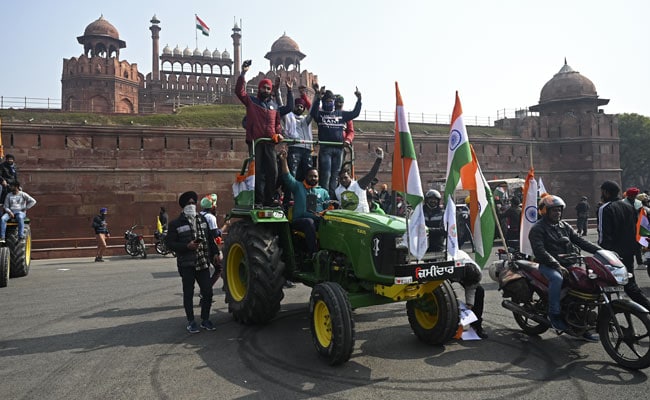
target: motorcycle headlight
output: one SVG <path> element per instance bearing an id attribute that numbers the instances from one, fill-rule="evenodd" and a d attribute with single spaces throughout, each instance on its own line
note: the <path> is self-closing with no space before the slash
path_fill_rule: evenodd
<path id="1" fill-rule="evenodd" d="M 626 268 L 625 267 L 619 268 L 608 266 L 612 275 L 613 275 L 616 281 L 619 285 L 626 285 L 628 282 L 628 273 Z"/>
<path id="2" fill-rule="evenodd" d="M 398 249 L 408 249 L 408 245 L 407 244 L 404 236 L 400 236 L 395 238 L 395 248 Z"/>

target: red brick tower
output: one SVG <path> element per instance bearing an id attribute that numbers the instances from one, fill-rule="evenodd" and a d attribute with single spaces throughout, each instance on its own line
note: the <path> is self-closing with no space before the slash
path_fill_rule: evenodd
<path id="1" fill-rule="evenodd" d="M 84 46 L 84 53 L 77 58 L 63 59 L 62 88 L 62 110 L 67 111 L 117 113 L 138 113 L 138 95 L 139 81 L 144 78 L 138 73 L 137 64 L 130 64 L 126 61 L 119 61 L 119 50 L 126 47 L 126 43 L 119 38 L 119 34 L 116 28 L 101 16 L 101 17 L 87 26 L 83 35 L 77 38 L 78 42 Z"/>

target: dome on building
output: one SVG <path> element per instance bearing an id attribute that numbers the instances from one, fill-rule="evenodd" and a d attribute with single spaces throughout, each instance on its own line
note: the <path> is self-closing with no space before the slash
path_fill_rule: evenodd
<path id="1" fill-rule="evenodd" d="M 561 100 L 566 100 L 588 98 L 598 98 L 595 86 L 592 81 L 570 67 L 566 62 L 559 71 L 543 87 L 540 94 L 540 104 Z"/>
<path id="2" fill-rule="evenodd" d="M 171 55 L 172 53 L 172 52 L 171 48 L 167 45 L 163 48 L 162 53 L 165 55 Z"/>
<path id="3" fill-rule="evenodd" d="M 183 56 L 186 57 L 191 57 L 192 55 L 192 51 L 187 45 L 186 47 L 183 51 Z"/>
<path id="4" fill-rule="evenodd" d="M 230 55 L 227 50 L 224 50 L 222 54 L 221 55 L 222 58 L 225 59 L 230 59 Z"/>
<path id="5" fill-rule="evenodd" d="M 176 56 L 182 56 L 182 52 L 179 46 L 177 44 L 173 51 L 173 55 Z"/>
<path id="6" fill-rule="evenodd" d="M 212 57 L 218 59 L 222 58 L 221 57 L 221 53 L 217 50 L 219 49 L 215 49 L 213 53 L 212 52 Z"/>
<path id="7" fill-rule="evenodd" d="M 203 52 L 203 56 L 206 57 L 212 57 L 212 54 L 207 47 L 206 48 Z"/>
<path id="8" fill-rule="evenodd" d="M 202 56 L 202 53 L 198 47 L 193 51 L 193 55 L 196 56 Z"/>
<path id="9" fill-rule="evenodd" d="M 288 51 L 293 51 L 300 52 L 298 44 L 292 39 L 284 34 L 272 44 L 271 48 L 271 52 Z"/>
<path id="10" fill-rule="evenodd" d="M 90 24 L 86 27 L 84 32 L 84 36 L 105 36 L 113 38 L 119 40 L 119 33 L 113 25 L 103 18 L 102 14 L 98 19 Z"/>

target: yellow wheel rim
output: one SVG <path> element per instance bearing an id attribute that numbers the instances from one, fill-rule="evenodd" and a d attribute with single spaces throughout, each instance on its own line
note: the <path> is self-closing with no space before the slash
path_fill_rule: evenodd
<path id="1" fill-rule="evenodd" d="M 417 320 L 419 325 L 423 328 L 428 330 L 432 329 L 437 325 L 439 318 L 438 314 L 433 314 L 420 308 L 415 307 L 415 316 Z M 428 296 L 433 303 L 436 309 L 438 309 L 435 298 L 434 296 Z"/>
<path id="2" fill-rule="evenodd" d="M 226 267 L 227 283 L 230 294 L 235 301 L 239 301 L 243 300 L 247 292 L 247 278 L 246 273 L 247 269 L 244 249 L 239 243 L 235 243 L 230 247 L 226 263 Z"/>
<path id="3" fill-rule="evenodd" d="M 325 348 L 329 347 L 332 340 L 332 330 L 331 317 L 327 305 L 321 300 L 316 302 L 314 307 L 313 318 L 316 337 L 321 346 Z"/>

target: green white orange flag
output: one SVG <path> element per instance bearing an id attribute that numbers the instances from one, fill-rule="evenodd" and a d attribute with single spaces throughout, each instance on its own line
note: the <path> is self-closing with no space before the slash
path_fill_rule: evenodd
<path id="1" fill-rule="evenodd" d="M 460 172 L 463 167 L 472 161 L 469 141 L 462 114 L 462 108 L 458 94 L 456 91 L 454 110 L 453 108 L 448 149 L 448 155 L 446 175 L 446 181 L 444 199 L 446 199 L 451 195 L 453 199 L 454 192 L 458 187 L 460 183 Z"/>
<path id="2" fill-rule="evenodd" d="M 423 210 L 423 194 L 416 154 L 397 81 L 396 84 L 395 138 L 393 159 L 392 182 L 392 189 L 402 193 L 406 201 L 413 209 L 412 215 L 408 216 L 406 237 L 410 253 L 420 261 L 426 252 L 428 245 L 425 220 Z"/>
<path id="3" fill-rule="evenodd" d="M 531 229 L 538 219 L 538 213 L 537 200 L 539 191 L 537 182 L 534 175 L 534 169 L 531 167 L 529 171 L 524 185 L 523 194 L 522 209 L 520 227 L 520 251 L 524 254 L 533 255 L 532 248 L 528 236 Z"/>
<path id="4" fill-rule="evenodd" d="M 199 16 L 195 14 L 196 22 L 196 29 L 198 29 L 205 36 L 209 36 L 210 29 L 205 22 L 198 17 Z"/>
<path id="5" fill-rule="evenodd" d="M 641 207 L 637 220 L 636 235 L 637 242 L 643 246 L 647 248 L 649 244 L 650 232 L 650 224 L 645 207 Z"/>
<path id="6" fill-rule="evenodd" d="M 475 260 L 482 269 L 485 266 L 492 250 L 494 239 L 496 222 L 495 221 L 495 207 L 491 191 L 479 165 L 474 149 L 470 145 L 470 150 L 471 162 L 461 168 L 461 174 L 462 189 L 470 191 L 470 226 L 473 237 L 475 252 Z"/>

